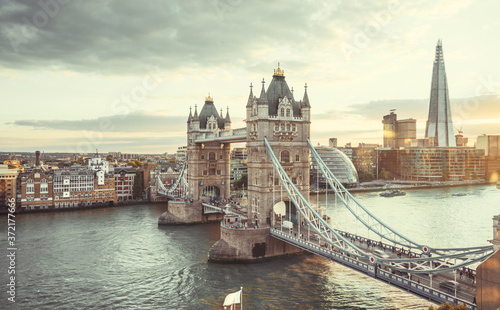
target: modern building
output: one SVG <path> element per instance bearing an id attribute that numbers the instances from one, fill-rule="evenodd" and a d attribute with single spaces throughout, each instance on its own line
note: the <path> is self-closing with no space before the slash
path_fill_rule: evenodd
<path id="1" fill-rule="evenodd" d="M 19 170 L 17 169 L 13 169 L 9 168 L 9 166 L 4 164 L 0 164 L 0 208 L 11 206 L 12 204 L 16 205 L 16 181 L 18 176 Z"/>
<path id="2" fill-rule="evenodd" d="M 348 188 L 356 187 L 359 181 L 357 172 L 351 160 L 342 152 L 335 148 L 320 146 L 315 146 L 314 148 L 330 170 L 343 185 Z M 324 188 L 327 186 L 326 181 L 316 162 L 311 155 L 310 183 L 312 187 L 320 188 Z"/>
<path id="3" fill-rule="evenodd" d="M 383 148 L 390 148 L 411 147 L 413 143 L 416 143 L 416 119 L 411 119 L 398 120 L 397 115 L 392 109 L 389 114 L 384 116 L 382 121 L 383 125 Z"/>
<path id="4" fill-rule="evenodd" d="M 231 151 L 231 161 L 230 165 L 231 173 L 230 179 L 231 185 L 232 187 L 235 181 L 240 179 L 244 174 L 248 174 L 247 161 L 248 160 L 246 148 L 233 148 Z"/>
<path id="5" fill-rule="evenodd" d="M 491 182 L 498 182 L 500 179 L 500 135 L 482 135 L 477 138 L 476 148 L 484 150 L 485 154 L 485 162 L 486 178 Z"/>
<path id="6" fill-rule="evenodd" d="M 33 210 L 48 209 L 53 207 L 54 203 L 52 194 L 53 192 L 53 176 L 42 169 L 40 161 L 40 152 L 36 150 L 35 167 L 31 171 L 20 175 L 19 182 L 18 206 L 20 206 L 22 210 Z"/>
<path id="7" fill-rule="evenodd" d="M 459 181 L 481 179 L 485 179 L 485 161 L 484 150 L 472 148 L 468 148 L 448 147 L 448 148 L 435 147 L 433 148 L 407 148 L 399 151 L 400 175 L 403 180 L 428 181 Z"/>
<path id="8" fill-rule="evenodd" d="M 117 201 L 125 201 L 133 199 L 133 189 L 134 181 L 136 173 L 136 169 L 129 167 L 118 167 L 120 168 L 115 168 L 114 173 L 115 185 Z"/>
<path id="9" fill-rule="evenodd" d="M 455 147 L 456 143 L 451 115 L 451 111 L 447 81 L 441 40 L 439 40 L 436 47 L 435 60 L 434 59 L 429 108 L 428 119 L 426 124 L 425 137 L 429 139 L 431 147 Z"/>

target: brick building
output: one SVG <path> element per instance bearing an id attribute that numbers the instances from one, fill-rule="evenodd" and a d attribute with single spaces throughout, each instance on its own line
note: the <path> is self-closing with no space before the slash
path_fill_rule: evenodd
<path id="1" fill-rule="evenodd" d="M 53 207 L 54 203 L 52 195 L 53 189 L 53 176 L 49 174 L 41 168 L 40 161 L 40 153 L 38 150 L 36 153 L 35 167 L 32 171 L 20 176 L 20 200 L 18 203 L 22 210 L 33 210 L 48 209 Z"/>

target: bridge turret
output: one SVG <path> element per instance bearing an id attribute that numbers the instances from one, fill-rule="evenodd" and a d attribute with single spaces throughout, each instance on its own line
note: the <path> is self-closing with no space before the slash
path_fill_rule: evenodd
<path id="1" fill-rule="evenodd" d="M 224 129 L 227 130 L 231 128 L 231 120 L 229 114 L 229 109 L 227 106 L 226 118 L 225 116 L 224 125 Z"/>
<path id="2" fill-rule="evenodd" d="M 193 117 L 192 118 L 191 123 L 191 127 L 189 131 L 199 131 L 200 129 L 200 121 L 197 110 L 197 105 L 195 105 L 195 112 Z"/>
<path id="3" fill-rule="evenodd" d="M 310 110 L 311 108 L 307 92 L 307 82 L 304 87 L 304 94 L 303 99 L 300 103 L 301 111 L 301 115 L 304 120 L 309 121 L 310 121 Z"/>

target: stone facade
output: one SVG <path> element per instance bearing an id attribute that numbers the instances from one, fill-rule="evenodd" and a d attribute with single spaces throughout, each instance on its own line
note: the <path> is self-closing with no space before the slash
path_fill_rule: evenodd
<path id="1" fill-rule="evenodd" d="M 248 179 L 248 227 L 264 227 L 268 225 L 272 214 L 273 206 L 281 200 L 280 196 L 273 193 L 273 184 L 279 187 L 279 178 L 275 173 L 268 153 L 264 143 L 265 136 L 288 175 L 304 197 L 309 201 L 309 191 L 310 187 L 309 178 L 310 173 L 309 158 L 310 152 L 306 141 L 310 136 L 310 106 L 306 87 L 302 101 L 296 101 L 285 80 L 284 72 L 278 67 L 274 74 L 271 82 L 266 92 L 264 81 L 262 83 L 262 89 L 259 97 L 254 97 L 251 89 L 246 108 L 247 126 Z M 288 201 L 288 196 L 283 200 Z"/>
<path id="2" fill-rule="evenodd" d="M 187 153 L 188 159 L 187 176 L 187 180 L 189 184 L 189 192 L 188 199 L 195 201 L 200 201 L 205 198 L 209 199 L 224 200 L 229 198 L 230 194 L 230 143 L 211 142 L 205 143 L 195 143 L 196 135 L 206 133 L 215 133 L 221 130 L 226 130 L 230 129 L 231 123 L 228 111 L 225 119 L 217 112 L 212 98 L 208 96 L 202 109 L 199 115 L 196 106 L 194 115 L 190 114 L 188 120 L 187 130 L 188 140 Z"/>

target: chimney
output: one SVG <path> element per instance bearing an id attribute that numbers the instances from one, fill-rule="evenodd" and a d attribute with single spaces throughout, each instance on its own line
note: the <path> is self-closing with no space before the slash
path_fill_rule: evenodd
<path id="1" fill-rule="evenodd" d="M 40 167 L 40 151 L 36 151 L 36 158 L 35 165 L 36 167 Z"/>

